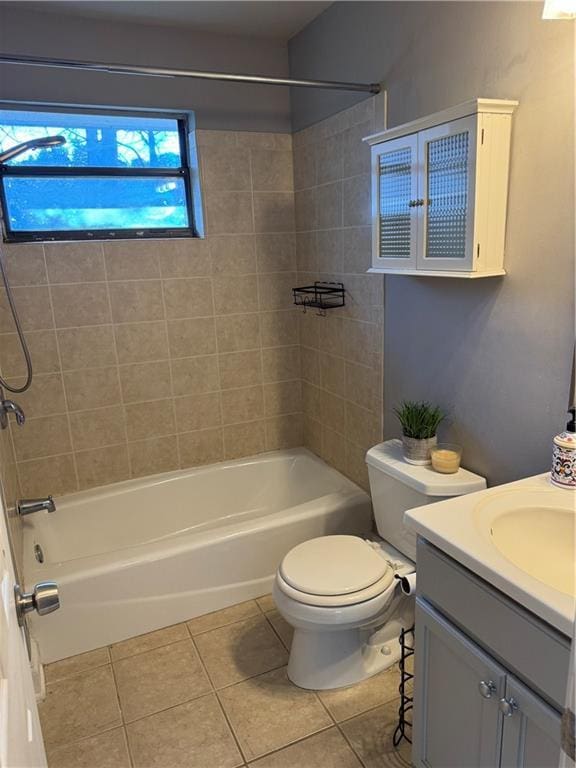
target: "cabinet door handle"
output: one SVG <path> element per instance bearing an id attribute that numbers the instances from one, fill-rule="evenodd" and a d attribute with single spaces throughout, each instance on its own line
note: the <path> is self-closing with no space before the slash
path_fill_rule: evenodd
<path id="1" fill-rule="evenodd" d="M 411 200 L 408 205 L 410 206 L 408 207 L 414 207 L 418 206 L 418 200 Z"/>
<path id="2" fill-rule="evenodd" d="M 495 692 L 496 694 L 496 686 L 492 680 L 487 681 L 481 680 L 478 686 L 479 690 L 481 696 L 486 699 L 490 699 Z"/>
<path id="3" fill-rule="evenodd" d="M 499 704 L 499 708 L 502 713 L 505 717 L 512 717 L 514 713 L 518 708 L 518 703 L 511 697 L 508 699 L 504 698 L 500 699 Z"/>

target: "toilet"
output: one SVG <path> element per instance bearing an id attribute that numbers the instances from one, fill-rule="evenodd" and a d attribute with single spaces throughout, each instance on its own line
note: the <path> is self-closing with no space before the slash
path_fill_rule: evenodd
<path id="1" fill-rule="evenodd" d="M 370 540 L 348 535 L 332 535 L 311 539 L 296 546 L 284 557 L 276 573 L 273 595 L 278 610 L 294 630 L 287 675 L 295 685 L 305 689 L 324 690 L 349 686 L 380 672 L 398 661 L 400 654 L 400 633 L 414 624 L 414 594 L 404 594 L 400 586 L 400 578 L 415 573 L 416 544 L 415 535 L 403 526 L 403 515 L 406 510 L 452 497 L 482 490 L 486 487 L 485 479 L 464 469 L 452 475 L 437 474 L 428 466 L 411 465 L 403 460 L 401 441 L 391 440 L 369 449 L 366 458 L 376 526 L 379 536 Z"/>

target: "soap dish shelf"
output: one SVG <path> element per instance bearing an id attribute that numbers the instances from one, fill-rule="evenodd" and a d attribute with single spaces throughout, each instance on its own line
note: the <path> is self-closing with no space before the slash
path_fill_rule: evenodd
<path id="1" fill-rule="evenodd" d="M 309 308 L 315 308 L 319 310 L 319 314 L 324 315 L 327 310 L 345 306 L 345 289 L 343 283 L 339 282 L 329 282 L 317 281 L 312 285 L 304 286 L 293 288 L 294 305 L 303 306 L 305 311 Z"/>

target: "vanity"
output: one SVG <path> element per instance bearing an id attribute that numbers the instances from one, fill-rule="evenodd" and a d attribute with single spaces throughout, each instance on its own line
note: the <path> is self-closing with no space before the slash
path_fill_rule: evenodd
<path id="1" fill-rule="evenodd" d="M 574 546 L 575 494 L 553 487 L 546 474 L 406 512 L 404 523 L 418 534 L 417 571 L 415 689 L 412 763 L 419 768 L 505 768 L 557 768 L 560 753 L 560 725 L 567 683 L 574 606 Z"/>

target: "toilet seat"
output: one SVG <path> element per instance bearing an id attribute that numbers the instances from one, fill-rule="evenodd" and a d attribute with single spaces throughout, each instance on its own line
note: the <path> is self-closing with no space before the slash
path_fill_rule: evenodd
<path id="1" fill-rule="evenodd" d="M 367 543 L 358 537 L 337 535 L 321 537 L 304 542 L 289 552 L 283 560 L 277 574 L 277 585 L 283 593 L 300 603 L 313 606 L 342 607 L 367 601 L 385 592 L 394 581 L 394 573 L 386 561 Z"/>

